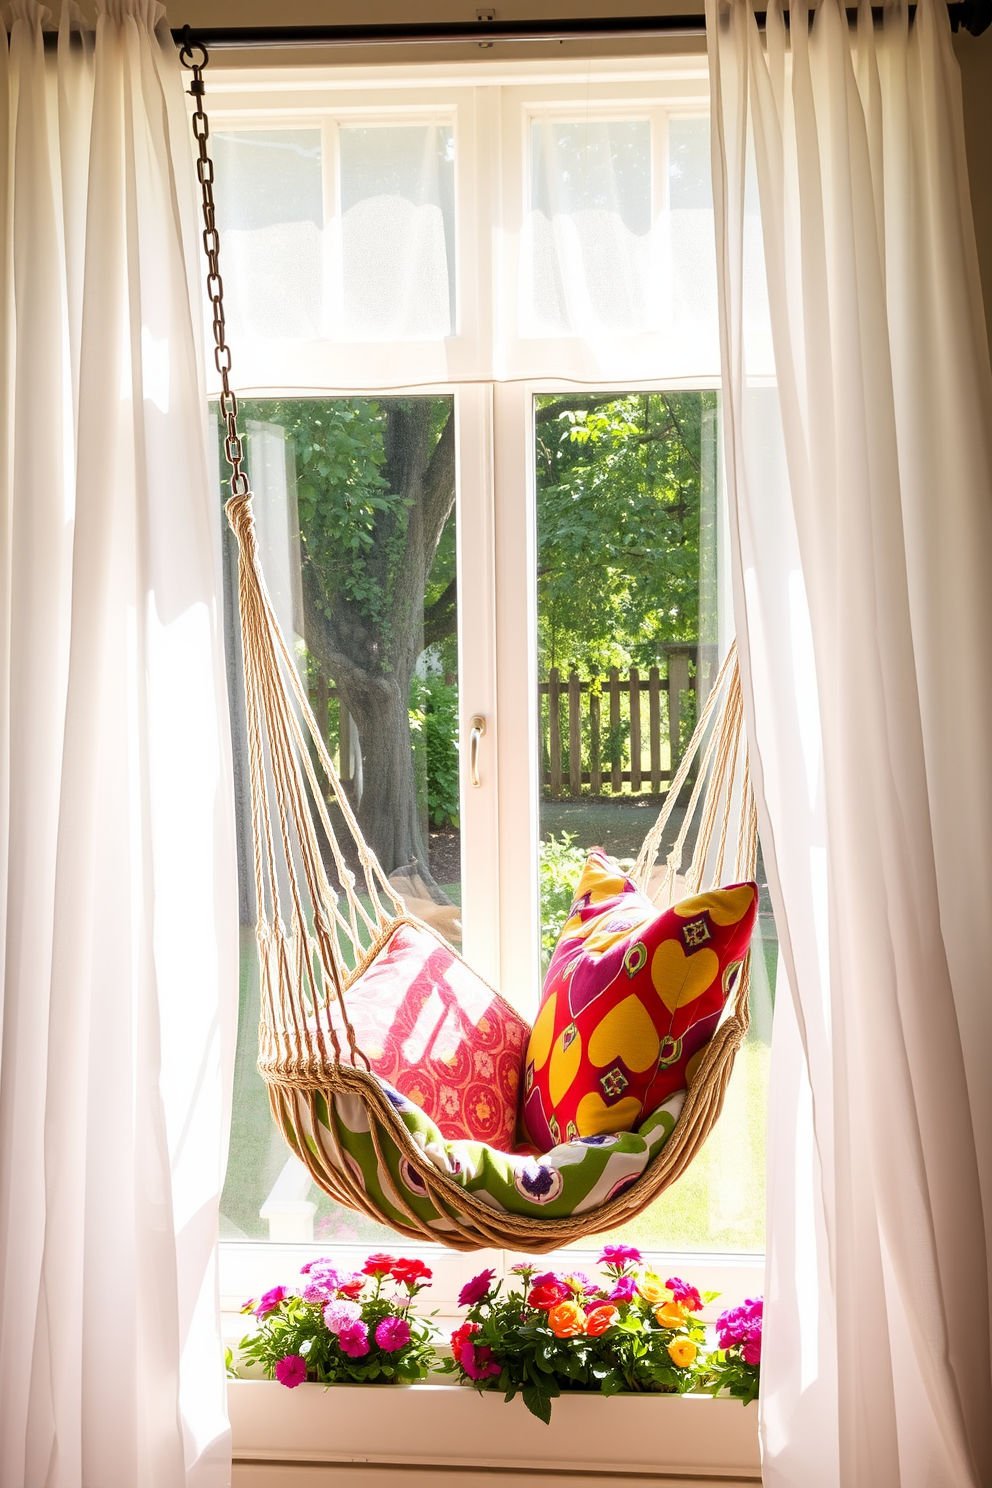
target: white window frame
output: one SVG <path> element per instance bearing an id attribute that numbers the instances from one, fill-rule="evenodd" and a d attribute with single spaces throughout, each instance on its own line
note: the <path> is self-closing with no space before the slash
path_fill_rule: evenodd
<path id="1" fill-rule="evenodd" d="M 546 64 L 479 64 L 474 70 L 427 63 L 413 79 L 408 69 L 377 69 L 373 81 L 364 68 L 322 70 L 266 69 L 211 78 L 210 109 L 214 130 L 321 128 L 326 227 L 333 223 L 339 197 L 333 133 L 342 125 L 434 120 L 454 127 L 456 181 L 456 324 L 444 341 L 396 343 L 391 349 L 391 388 L 372 371 L 381 361 L 381 344 L 291 343 L 238 347 L 235 371 L 239 393 L 248 396 L 446 395 L 455 398 L 459 615 L 463 944 L 467 959 L 529 1017 L 537 1005 L 540 934 L 537 846 L 540 818 L 537 681 L 536 540 L 532 404 L 536 394 L 575 391 L 655 391 L 718 387 L 716 375 L 582 380 L 532 376 L 535 367 L 556 359 L 556 345 L 519 336 L 516 318 L 498 346 L 497 324 L 507 311 L 491 290 L 504 282 L 515 297 L 518 236 L 529 201 L 530 121 L 537 117 L 650 118 L 654 156 L 652 213 L 669 198 L 663 146 L 670 115 L 697 117 L 709 112 L 706 59 L 669 57 L 636 63 L 606 60 L 579 64 L 570 78 Z M 279 1283 L 292 1283 L 302 1263 L 328 1248 L 269 1241 L 222 1241 L 220 1282 L 229 1338 L 247 1331 L 237 1312 L 243 1300 Z M 763 1256 L 656 1252 L 650 1257 L 665 1275 L 681 1270 L 702 1289 L 719 1290 L 725 1306 L 763 1289 Z M 502 1251 L 462 1254 L 396 1237 L 395 1250 L 424 1257 L 436 1273 L 429 1304 L 452 1317 L 464 1279 L 489 1265 L 504 1276 L 520 1256 Z M 496 108 L 504 158 L 512 160 L 509 189 L 500 199 L 490 173 L 478 168 L 479 118 Z M 485 718 L 478 789 L 469 785 L 467 751 L 472 717 Z M 334 1255 L 358 1266 L 376 1245 L 333 1245 Z M 596 1253 L 569 1250 L 560 1263 L 589 1268 Z M 651 337 L 645 337 L 640 362 L 650 366 Z"/>

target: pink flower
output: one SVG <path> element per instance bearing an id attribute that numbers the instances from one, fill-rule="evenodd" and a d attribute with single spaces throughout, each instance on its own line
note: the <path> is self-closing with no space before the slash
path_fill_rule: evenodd
<path id="1" fill-rule="evenodd" d="M 338 1342 L 342 1351 L 351 1358 L 359 1358 L 369 1353 L 368 1330 L 364 1322 L 357 1320 L 352 1322 L 338 1333 Z"/>
<path id="2" fill-rule="evenodd" d="M 294 1388 L 306 1381 L 307 1370 L 306 1361 L 299 1355 L 290 1355 L 278 1360 L 275 1365 L 275 1377 L 279 1383 L 288 1388 Z"/>
<path id="3" fill-rule="evenodd" d="M 254 1310 L 254 1315 L 261 1319 L 277 1309 L 280 1305 L 290 1294 L 289 1290 L 283 1285 L 269 1290 L 263 1295 Z"/>
<path id="4" fill-rule="evenodd" d="M 319 1306 L 330 1301 L 341 1292 L 354 1297 L 360 1291 L 366 1279 L 354 1273 L 341 1271 L 322 1262 L 313 1262 L 309 1272 L 309 1282 L 302 1294 L 303 1300 L 308 1303 Z"/>
<path id="5" fill-rule="evenodd" d="M 604 1247 L 598 1263 L 618 1271 L 625 1271 L 629 1266 L 639 1264 L 642 1260 L 641 1252 L 635 1248 L 624 1244 L 609 1244 Z"/>
<path id="6" fill-rule="evenodd" d="M 300 1275 L 309 1275 L 313 1269 L 332 1269 L 332 1261 L 328 1258 L 319 1258 L 305 1263 L 301 1268 Z"/>
<path id="7" fill-rule="evenodd" d="M 678 1278 L 670 1278 L 665 1284 L 672 1292 L 674 1301 L 681 1304 L 689 1311 L 700 1311 L 703 1305 L 699 1291 Z"/>
<path id="8" fill-rule="evenodd" d="M 477 1345 L 469 1338 L 461 1345 L 460 1363 L 466 1374 L 474 1380 L 481 1380 L 499 1375 L 502 1367 L 493 1358 L 491 1347 L 485 1345 Z"/>
<path id="9" fill-rule="evenodd" d="M 330 1332 L 337 1334 L 348 1328 L 361 1317 L 361 1309 L 356 1302 L 349 1300 L 336 1300 L 327 1304 L 323 1311 L 324 1323 Z"/>
<path id="10" fill-rule="evenodd" d="M 763 1311 L 763 1303 L 760 1299 L 746 1299 L 739 1307 L 725 1311 L 718 1317 L 716 1325 L 720 1349 L 727 1350 L 740 1345 L 744 1361 L 750 1364 L 760 1363 Z"/>
<path id="11" fill-rule="evenodd" d="M 410 1341 L 411 1334 L 409 1326 L 405 1319 L 391 1315 L 382 1319 L 375 1328 L 375 1341 L 379 1347 L 388 1352 L 395 1352 L 405 1347 Z"/>
<path id="12" fill-rule="evenodd" d="M 487 1269 L 470 1280 L 463 1286 L 459 1295 L 457 1305 L 461 1307 L 470 1306 L 482 1300 L 490 1291 L 495 1275 L 495 1269 Z"/>
<path id="13" fill-rule="evenodd" d="M 615 1303 L 628 1303 L 634 1300 L 636 1293 L 636 1279 L 631 1276 L 619 1276 L 616 1280 L 613 1290 L 608 1294 L 608 1301 Z"/>

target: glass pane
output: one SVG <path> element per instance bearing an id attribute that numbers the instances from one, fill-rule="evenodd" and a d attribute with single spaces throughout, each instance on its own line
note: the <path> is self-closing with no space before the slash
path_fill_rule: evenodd
<path id="1" fill-rule="evenodd" d="M 639 332 L 650 323 L 651 137 L 649 120 L 570 121 L 547 118 L 531 122 L 530 209 L 524 231 L 525 277 L 531 276 L 530 312 L 534 323 L 521 328 L 525 334 L 593 333 L 598 329 Z"/>
<path id="2" fill-rule="evenodd" d="M 282 339 L 309 338 L 319 335 L 322 318 L 322 243 L 324 223 L 321 136 L 320 129 L 281 129 L 212 133 L 211 142 L 215 163 L 215 203 L 221 237 L 226 309 L 232 340 L 245 336 Z"/>
<path id="3" fill-rule="evenodd" d="M 453 398 L 243 400 L 241 407 L 263 568 L 284 633 L 292 648 L 329 748 L 365 835 L 410 910 L 460 944 L 460 874 L 457 611 Z M 231 1151 L 222 1205 L 222 1232 L 226 1237 L 383 1241 L 389 1232 L 323 1196 L 282 1142 L 269 1113 L 267 1092 L 256 1069 L 258 1000 L 247 766 L 240 724 L 243 706 L 238 658 L 235 544 L 226 534 L 226 597 L 239 830 L 242 937 L 242 978 Z M 324 859 L 332 885 L 336 881 L 329 852 Z"/>
<path id="4" fill-rule="evenodd" d="M 673 116 L 668 123 L 669 222 L 671 263 L 672 320 L 676 326 L 712 321 L 715 317 L 717 300 L 709 119 Z"/>
<path id="5" fill-rule="evenodd" d="M 716 393 L 697 391 L 643 394 L 567 394 L 539 397 L 535 407 L 538 568 L 538 625 L 542 786 L 540 864 L 543 969 L 564 923 L 587 850 L 598 845 L 631 868 L 694 727 L 698 703 L 714 676 L 720 635 L 726 635 L 726 582 L 717 548 Z M 766 886 L 762 881 L 758 938 L 754 939 L 751 1033 L 737 1061 L 722 1118 L 688 1173 L 623 1233 L 623 1239 L 661 1250 L 757 1251 L 763 1248 L 765 1105 L 777 947 Z M 663 861 L 683 816 L 677 807 L 662 849 Z"/>
<path id="6" fill-rule="evenodd" d="M 435 339 L 453 334 L 455 326 L 454 194 L 454 138 L 452 126 L 433 124 L 340 128 L 339 135 L 343 294 L 342 338 L 358 340 Z"/>

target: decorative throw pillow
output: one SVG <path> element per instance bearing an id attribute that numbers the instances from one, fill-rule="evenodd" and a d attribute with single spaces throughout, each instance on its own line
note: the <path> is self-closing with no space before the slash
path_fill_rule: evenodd
<path id="1" fill-rule="evenodd" d="M 634 1129 L 672 1094 L 688 1086 L 698 1064 L 698 1055 L 713 1033 L 748 950 L 757 906 L 757 885 L 746 883 L 697 895 L 660 912 L 603 853 L 591 853 L 546 976 L 541 1008 L 530 1038 L 525 1061 L 522 1117 L 529 1138 L 543 1153 L 565 1141 Z"/>
<path id="2" fill-rule="evenodd" d="M 528 1024 L 442 941 L 425 929 L 400 922 L 376 957 L 347 988 L 346 1001 L 358 1048 L 365 1053 L 374 1072 L 410 1099 L 434 1121 L 446 1139 L 480 1141 L 509 1152 L 514 1142 L 522 1055 L 530 1032 Z"/>

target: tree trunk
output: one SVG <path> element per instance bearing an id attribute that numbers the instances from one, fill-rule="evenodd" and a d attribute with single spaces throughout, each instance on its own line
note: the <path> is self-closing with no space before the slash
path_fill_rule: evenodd
<path id="1" fill-rule="evenodd" d="M 407 506 L 404 545 L 400 562 L 388 561 L 390 530 L 384 526 L 369 565 L 372 572 L 381 564 L 378 612 L 374 621 L 354 603 L 328 594 L 316 565 L 304 558 L 303 587 L 307 647 L 322 669 L 334 679 L 341 700 L 357 727 L 363 762 L 363 789 L 358 815 L 360 829 L 388 875 L 415 862 L 429 889 L 435 889 L 429 870 L 429 852 L 422 825 L 409 722 L 410 685 L 424 642 L 424 602 L 426 585 L 443 527 L 455 500 L 453 414 L 436 442 L 431 436 L 431 400 L 417 399 L 387 405 L 384 473 L 392 491 L 404 497 Z M 434 628 L 442 636 L 454 625 L 454 586 L 443 596 L 445 619 Z"/>
<path id="2" fill-rule="evenodd" d="M 424 877 L 428 876 L 429 854 L 422 832 L 409 723 L 410 674 L 394 674 L 387 678 L 365 679 L 358 685 L 339 682 L 339 694 L 357 726 L 363 761 L 363 790 L 358 815 L 359 826 L 388 874 L 415 861 Z"/>

